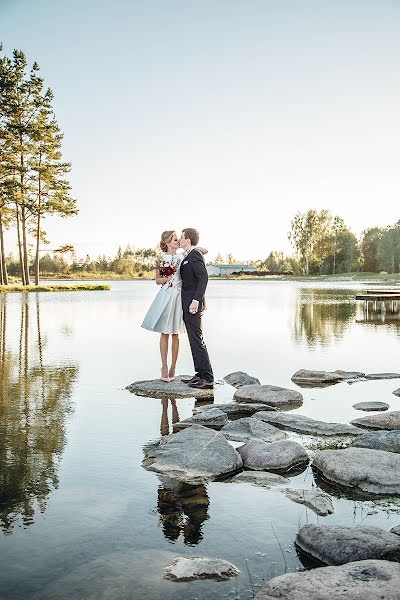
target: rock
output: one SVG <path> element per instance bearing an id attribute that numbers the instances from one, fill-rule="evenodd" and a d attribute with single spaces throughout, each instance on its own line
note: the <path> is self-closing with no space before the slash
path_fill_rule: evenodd
<path id="1" fill-rule="evenodd" d="M 400 526 L 396 526 L 392 528 L 390 530 L 391 534 L 392 533 L 400 536 Z"/>
<path id="2" fill-rule="evenodd" d="M 349 447 L 339 450 L 325 450 L 316 452 L 312 464 L 328 481 L 364 492 L 368 494 L 380 495 L 389 494 L 400 494 L 400 456 L 391 452 L 366 448 Z"/>
<path id="3" fill-rule="evenodd" d="M 362 402 L 354 404 L 353 407 L 354 409 L 364 411 L 384 411 L 388 410 L 389 406 L 390 405 L 384 402 L 374 401 L 368 401 L 366 402 Z"/>
<path id="4" fill-rule="evenodd" d="M 400 378 L 400 373 L 373 373 L 369 374 L 366 374 L 365 377 L 366 380 L 376 380 L 391 379 Z"/>
<path id="5" fill-rule="evenodd" d="M 396 563 L 378 560 L 364 560 L 366 561 L 353 562 L 340 566 L 324 567 L 316 568 L 312 570 L 295 573 L 289 573 L 272 579 L 262 587 L 255 597 L 255 600 L 312 600 L 399 600 L 399 590 L 400 566 Z"/>
<path id="6" fill-rule="evenodd" d="M 221 581 L 227 580 L 233 576 L 237 576 L 240 572 L 234 565 L 224 560 L 216 558 L 196 557 L 177 557 L 171 565 L 167 566 L 164 570 L 164 577 L 176 581 L 189 581 L 201 579 L 215 579 Z"/>
<path id="7" fill-rule="evenodd" d="M 228 477 L 241 469 L 243 465 L 241 457 L 221 433 L 199 425 L 193 425 L 177 433 L 162 437 L 157 444 L 148 449 L 142 464 L 145 468 L 188 483 L 202 483 L 219 478 Z"/>
<path id="8" fill-rule="evenodd" d="M 196 405 L 194 408 L 194 413 L 197 414 L 197 413 L 209 410 L 213 408 L 217 408 L 222 411 L 229 415 L 251 415 L 261 410 L 274 411 L 278 409 L 267 404 L 260 403 L 230 402 L 232 403 L 220 404 L 211 404 L 197 407 Z"/>
<path id="9" fill-rule="evenodd" d="M 340 565 L 354 561 L 372 559 L 387 560 L 400 562 L 400 537 L 377 527 L 332 527 L 321 525 L 308 524 L 300 528 L 295 540 L 296 546 L 303 552 L 318 562 L 327 565 Z"/>
<path id="10" fill-rule="evenodd" d="M 195 424 L 200 425 L 214 429 L 218 430 L 228 423 L 228 418 L 226 414 L 217 408 L 198 413 L 189 418 L 183 420 L 174 424 L 174 430 L 180 430 L 191 426 Z"/>
<path id="11" fill-rule="evenodd" d="M 160 379 L 139 381 L 130 384 L 126 389 L 139 396 L 143 396 L 155 398 L 194 398 L 206 398 L 213 397 L 214 393 L 214 389 L 202 390 L 191 388 L 186 384 L 182 382 L 182 379 L 189 379 L 191 375 L 180 375 L 170 382 L 164 382 Z"/>
<path id="12" fill-rule="evenodd" d="M 395 396 L 396 396 L 400 397 L 400 388 L 397 389 L 392 392 Z"/>
<path id="13" fill-rule="evenodd" d="M 234 421 L 226 425 L 222 428 L 221 433 L 229 440 L 241 442 L 246 442 L 249 440 L 254 438 L 262 440 L 266 442 L 274 442 L 286 438 L 286 434 L 273 426 L 251 417 L 246 417 Z"/>
<path id="14" fill-rule="evenodd" d="M 272 424 L 279 428 L 286 429 L 300 433 L 314 435 L 336 436 L 337 435 L 360 435 L 361 431 L 352 425 L 336 423 L 330 423 L 319 421 L 303 415 L 290 413 L 262 411 L 254 414 L 253 419 L 259 419 Z"/>
<path id="15" fill-rule="evenodd" d="M 265 470 L 275 472 L 285 472 L 300 466 L 305 465 L 308 461 L 308 455 L 305 449 L 297 442 L 290 440 L 280 441 L 269 443 L 256 439 L 251 439 L 249 442 L 237 449 L 242 458 L 244 467 L 255 470 Z"/>
<path id="16" fill-rule="evenodd" d="M 260 384 L 260 381 L 256 378 L 246 373 L 241 371 L 237 371 L 229 374 L 223 378 L 227 383 L 237 388 L 238 388 L 244 385 Z"/>
<path id="17" fill-rule="evenodd" d="M 351 424 L 356 425 L 355 426 L 367 429 L 384 430 L 400 430 L 400 411 L 392 411 L 382 414 L 370 415 L 352 420 Z"/>
<path id="18" fill-rule="evenodd" d="M 248 483 L 259 486 L 268 488 L 274 485 L 281 485 L 289 483 L 289 479 L 286 478 L 278 474 L 265 471 L 242 471 L 242 472 L 233 477 L 230 481 L 232 483 Z"/>
<path id="19" fill-rule="evenodd" d="M 389 452 L 400 453 L 400 431 L 396 430 L 391 431 L 373 431 L 364 433 L 355 440 L 353 441 L 351 445 L 356 447 L 369 448 Z"/>
<path id="20" fill-rule="evenodd" d="M 287 489 L 282 491 L 287 497 L 297 503 L 302 504 L 313 510 L 317 515 L 324 516 L 334 513 L 334 507 L 330 496 L 318 490 L 296 489 Z"/>
<path id="21" fill-rule="evenodd" d="M 260 402 L 265 403 L 277 408 L 288 408 L 301 406 L 303 402 L 303 396 L 298 392 L 290 389 L 269 385 L 246 385 L 237 390 L 234 395 L 234 400 L 238 402 L 255 403 Z"/>
<path id="22" fill-rule="evenodd" d="M 300 369 L 290 379 L 300 387 L 322 387 L 335 384 L 348 379 L 356 379 L 364 376 L 364 373 L 338 370 L 331 372 Z"/>

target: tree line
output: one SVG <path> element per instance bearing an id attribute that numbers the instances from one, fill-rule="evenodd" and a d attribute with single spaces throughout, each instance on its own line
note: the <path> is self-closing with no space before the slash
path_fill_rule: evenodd
<path id="1" fill-rule="evenodd" d="M 34 272 L 35 284 L 39 284 L 40 245 L 48 242 L 43 226 L 43 219 L 51 214 L 66 217 L 77 214 L 76 201 L 70 195 L 70 185 L 66 177 L 71 167 L 70 163 L 63 162 L 61 148 L 63 136 L 54 114 L 52 89 L 46 87 L 36 61 L 29 70 L 26 55 L 22 52 L 15 49 L 11 57 L 5 55 L 0 44 L 0 284 L 8 285 L 8 273 L 4 235 L 5 230 L 13 228 L 16 234 L 18 253 L 19 272 L 23 285 L 29 285 L 32 267 Z"/>

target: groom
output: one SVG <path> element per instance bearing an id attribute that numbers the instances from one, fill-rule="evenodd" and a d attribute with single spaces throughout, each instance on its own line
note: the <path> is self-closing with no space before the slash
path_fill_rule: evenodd
<path id="1" fill-rule="evenodd" d="M 214 379 L 211 365 L 206 346 L 203 339 L 202 328 L 202 313 L 204 305 L 204 296 L 208 281 L 208 276 L 202 253 L 194 249 L 199 240 L 199 234 L 197 230 L 192 228 L 187 228 L 182 231 L 180 242 L 180 247 L 184 249 L 186 254 L 181 263 L 180 272 L 182 280 L 182 297 L 183 319 L 186 327 L 192 354 L 196 374 L 189 380 L 184 381 L 191 387 L 198 389 L 212 389 Z"/>

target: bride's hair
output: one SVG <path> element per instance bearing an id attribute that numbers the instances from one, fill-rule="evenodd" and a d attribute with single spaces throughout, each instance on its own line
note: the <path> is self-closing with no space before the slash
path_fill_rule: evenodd
<path id="1" fill-rule="evenodd" d="M 174 230 L 168 230 L 163 232 L 161 236 L 161 240 L 159 243 L 159 245 L 162 251 L 165 252 L 168 250 L 168 244 L 169 244 L 176 233 Z"/>

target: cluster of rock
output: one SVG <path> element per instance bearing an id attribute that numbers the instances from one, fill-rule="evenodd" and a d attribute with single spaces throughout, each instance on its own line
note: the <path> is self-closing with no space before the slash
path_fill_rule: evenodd
<path id="1" fill-rule="evenodd" d="M 331 497 L 320 489 L 295 489 L 287 487 L 290 475 L 304 470 L 311 460 L 306 448 L 298 442 L 288 438 L 287 432 L 326 437 L 346 436 L 348 447 L 336 450 L 329 449 L 316 451 L 310 462 L 317 482 L 325 491 L 333 486 L 364 497 L 400 495 L 400 411 L 388 411 L 389 404 L 380 402 L 354 404 L 356 410 L 386 411 L 352 420 L 349 424 L 325 422 L 295 413 L 283 412 L 302 406 L 303 398 L 299 391 L 271 385 L 262 385 L 258 379 L 243 372 L 236 372 L 224 377 L 225 381 L 236 388 L 232 403 L 198 406 L 191 417 L 175 425 L 176 433 L 164 437 L 146 449 L 143 464 L 145 468 L 189 484 L 203 484 L 209 481 L 222 480 L 231 483 L 247 483 L 268 488 L 275 486 L 291 501 L 302 504 L 322 517 L 332 514 L 334 509 Z M 316 567 L 310 572 L 283 575 L 268 582 L 256 596 L 259 600 L 273 598 L 345 598 L 360 597 L 368 599 L 379 597 L 389 600 L 400 587 L 400 529 L 388 532 L 374 527 L 341 528 L 306 525 L 299 530 L 295 540 L 296 548 L 304 564 L 329 565 L 322 570 Z M 235 566 L 220 559 L 179 557 L 165 570 L 165 576 L 176 581 L 185 581 L 207 577 L 223 579 L 239 574 Z M 339 382 L 400 377 L 395 373 L 369 374 L 336 370 L 331 372 L 300 370 L 291 379 L 301 387 L 321 387 Z M 143 389 L 142 382 L 136 382 L 131 390 Z M 182 376 L 175 385 L 183 387 Z M 235 448 L 230 441 L 244 444 Z"/>

